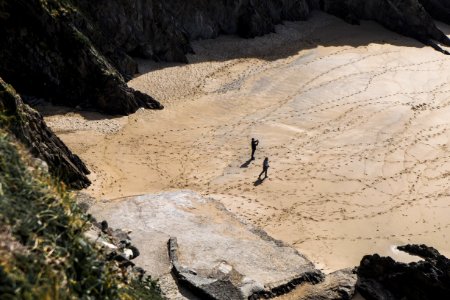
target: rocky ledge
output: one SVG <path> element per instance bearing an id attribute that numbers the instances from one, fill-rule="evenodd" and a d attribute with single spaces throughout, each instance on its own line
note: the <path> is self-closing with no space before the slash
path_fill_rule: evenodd
<path id="1" fill-rule="evenodd" d="M 322 281 L 323 275 L 309 260 L 292 248 L 263 234 L 252 227 L 239 221 L 218 202 L 189 191 L 154 194 L 96 203 L 91 207 L 89 212 L 97 217 L 109 220 L 112 226 L 134 230 L 131 236 L 136 246 L 141 250 L 136 262 L 151 273 L 152 277 L 160 278 L 161 288 L 169 299 L 186 299 L 178 293 L 178 288 L 173 279 L 173 274 L 181 286 L 189 289 L 201 299 L 228 299 L 267 298 L 288 292 L 301 283 L 316 283 Z M 167 244 L 170 239 L 169 251 Z M 176 243 L 173 237 L 177 237 Z"/>
<path id="2" fill-rule="evenodd" d="M 66 146 L 52 131 L 45 123 L 41 115 L 36 111 L 23 103 L 21 98 L 10 85 L 6 84 L 0 77 L 0 126 L 6 129 L 25 145 L 29 148 L 32 155 L 44 161 L 50 172 L 57 178 L 62 180 L 71 187 L 80 189 L 88 186 L 90 182 L 86 176 L 90 172 L 77 155 L 74 155 Z"/>
<path id="3" fill-rule="evenodd" d="M 224 261 L 209 270 L 203 270 L 199 273 L 187 267 L 181 265 L 178 257 L 179 253 L 177 239 L 173 237 L 168 240 L 168 248 L 170 261 L 172 265 L 172 271 L 179 283 L 185 286 L 202 299 L 215 299 L 219 300 L 236 299 L 268 299 L 288 293 L 297 286 L 305 283 L 314 285 L 323 281 L 324 276 L 319 270 L 306 270 L 293 277 L 284 279 L 264 286 L 248 277 L 241 274 L 231 265 L 228 264 Z"/>
<path id="4" fill-rule="evenodd" d="M 424 260 L 407 264 L 398 262 L 389 257 L 381 257 L 377 254 L 373 255 L 365 256 L 362 260 L 357 272 L 358 276 L 357 289 L 366 300 L 399 300 L 403 299 L 414 300 L 442 300 L 449 299 L 450 291 L 450 260 L 439 253 L 436 249 L 422 245 L 405 245 L 397 248 L 409 254 L 421 257 Z"/>

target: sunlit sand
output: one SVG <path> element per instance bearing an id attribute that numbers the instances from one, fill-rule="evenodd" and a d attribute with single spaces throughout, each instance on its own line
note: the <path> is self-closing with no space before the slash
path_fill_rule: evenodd
<path id="1" fill-rule="evenodd" d="M 352 26 L 332 17 L 316 13 L 309 22 L 289 23 L 277 27 L 277 33 L 250 40 L 227 37 L 193 43 L 197 54 L 189 56 L 191 63 L 187 65 L 141 62 L 141 75 L 130 82 L 130 86 L 154 96 L 167 107 L 162 111 L 139 111 L 132 116 L 98 121 L 90 114 L 74 115 L 84 126 L 73 128 L 59 116 L 48 117 L 47 121 L 68 145 L 85 160 L 92 171 L 93 186 L 87 192 L 103 199 L 183 189 L 193 190 L 216 199 L 241 219 L 262 228 L 275 238 L 290 244 L 326 271 L 357 265 L 364 254 L 397 255 L 392 246 L 407 243 L 424 243 L 449 256 L 450 211 L 449 200 L 450 154 L 449 150 L 450 126 L 450 58 L 414 41 L 390 32 L 371 22 L 366 22 L 361 26 Z M 269 177 L 260 184 L 255 184 L 265 156 L 270 158 Z M 250 141 L 253 136 L 261 141 L 254 161 L 247 163 L 250 156 Z"/>

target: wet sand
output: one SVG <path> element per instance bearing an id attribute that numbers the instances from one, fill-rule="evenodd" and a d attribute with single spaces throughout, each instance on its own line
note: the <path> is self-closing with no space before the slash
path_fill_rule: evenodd
<path id="1" fill-rule="evenodd" d="M 364 254 L 377 253 L 407 260 L 399 256 L 392 246 L 407 243 L 427 243 L 449 256 L 450 213 L 449 200 L 450 154 L 449 150 L 450 124 L 450 59 L 428 47 L 390 32 L 371 22 L 364 22 L 362 26 L 352 26 L 332 17 L 317 13 L 308 21 L 277 26 L 278 33 L 250 40 L 227 36 L 193 43 L 196 55 L 189 56 L 190 65 L 159 63 L 140 61 L 141 75 L 130 82 L 130 86 L 153 95 L 167 107 L 162 111 L 140 111 L 128 117 L 99 121 L 100 115 L 71 113 L 75 121 L 66 122 L 61 114 L 46 117 L 49 124 L 68 145 L 85 160 L 92 171 L 93 186 L 87 192 L 103 199 L 183 189 L 190 189 L 218 200 L 245 222 L 261 227 L 274 237 L 292 245 L 326 271 L 357 265 Z M 262 183 L 256 181 L 265 156 L 270 158 L 269 177 Z M 261 141 L 254 161 L 249 162 L 251 136 Z"/>

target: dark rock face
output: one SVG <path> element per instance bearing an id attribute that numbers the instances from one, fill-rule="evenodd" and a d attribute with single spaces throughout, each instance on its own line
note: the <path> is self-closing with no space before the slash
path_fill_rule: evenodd
<path id="1" fill-rule="evenodd" d="M 436 17 L 446 22 L 450 22 L 449 13 L 450 13 L 449 4 L 444 1 L 432 0 L 346 0 L 319 0 L 320 8 L 326 12 L 337 16 L 351 23 L 356 24 L 361 20 L 372 20 L 377 22 L 389 29 L 396 32 L 416 39 L 425 44 L 432 46 L 443 53 L 448 54 L 447 52 L 436 45 L 435 41 L 450 46 L 450 39 L 436 27 L 432 17 Z"/>
<path id="2" fill-rule="evenodd" d="M 89 172 L 84 163 L 66 147 L 62 141 L 47 127 L 41 115 L 30 107 L 23 103 L 22 99 L 17 95 L 12 87 L 8 85 L 0 78 L 0 112 L 6 116 L 6 120 L 0 120 L 0 126 L 4 128 L 16 136 L 16 138 L 26 145 L 34 156 L 43 160 L 48 164 L 50 173 L 61 179 L 71 187 L 80 189 L 88 186 L 90 182 L 86 176 Z"/>
<path id="3" fill-rule="evenodd" d="M 221 33 L 230 34 L 237 34 L 247 38 L 263 35 L 274 31 L 274 25 L 284 20 L 306 20 L 309 14 L 309 7 L 306 0 L 264 0 L 222 1 L 200 0 L 194 1 L 172 0 L 160 1 L 152 0 L 112 1 L 103 0 L 94 2 L 86 0 L 72 0 L 83 13 L 101 31 L 101 36 L 89 33 L 91 39 L 114 63 L 120 71 L 125 71 L 132 75 L 133 68 L 125 69 L 120 67 L 122 58 L 128 54 L 156 60 L 187 62 L 186 53 L 192 52 L 189 40 L 215 38 Z"/>
<path id="4" fill-rule="evenodd" d="M 131 0 L 127 1 L 111 0 L 69 0 L 65 1 L 51 0 L 1 0 L 0 5 L 0 32 L 2 39 L 0 46 L 0 75 L 22 94 L 45 99 L 57 104 L 86 107 L 114 114 L 130 114 L 140 107 L 158 109 L 163 107 L 148 95 L 138 93 L 126 85 L 125 80 L 130 79 L 137 70 L 137 64 L 129 55 L 160 60 L 187 62 L 186 53 L 192 52 L 189 40 L 213 38 L 221 34 L 238 34 L 243 37 L 250 38 L 273 32 L 276 24 L 286 20 L 306 20 L 311 10 L 317 8 L 356 24 L 362 19 L 373 20 L 392 30 L 417 39 L 445 53 L 434 41 L 450 46 L 450 41 L 435 25 L 431 17 L 450 23 L 450 2 L 434 0 L 230 0 L 224 1 L 202 0 L 191 1 L 177 0 Z"/>
<path id="5" fill-rule="evenodd" d="M 450 21 L 450 1 L 446 0 L 418 0 L 432 17 L 439 20 L 443 22 L 449 23 Z"/>
<path id="6" fill-rule="evenodd" d="M 368 300 L 378 300 L 382 299 L 391 300 L 403 299 L 414 300 L 441 300 L 448 299 L 450 294 L 450 260 L 439 253 L 436 249 L 422 245 L 408 245 L 397 248 L 412 255 L 417 255 L 425 260 L 414 263 L 407 264 L 396 262 L 391 257 L 381 257 L 377 254 L 364 257 L 357 271 L 358 275 L 357 290 Z"/>
<path id="7" fill-rule="evenodd" d="M 125 68 L 122 66 L 124 60 L 129 61 L 128 53 L 135 55 L 156 60 L 187 62 L 185 53 L 192 51 L 186 33 L 178 27 L 173 15 L 166 10 L 165 1 L 142 0 L 120 1 L 114 1 L 102 0 L 98 1 L 80 0 L 73 1 L 97 29 L 97 32 L 87 32 L 91 39 L 97 47 L 111 59 L 122 74 L 131 75 L 135 74 L 135 66 L 131 65 Z"/>
<path id="8" fill-rule="evenodd" d="M 113 114 L 123 114 L 132 113 L 140 107 L 151 108 L 161 108 L 160 104 L 149 96 L 140 94 L 128 87 L 121 75 L 92 43 L 88 37 L 90 33 L 94 38 L 96 30 L 89 22 L 69 1 L 6 0 L 2 2 L 2 12 L 0 16 L 0 33 L 2 40 L 0 47 L 0 75 L 15 87 L 21 94 L 30 95 L 50 100 L 54 103 L 72 106 L 80 105 L 86 107 L 90 107 Z M 133 63 L 121 59 L 121 67 L 127 69 L 132 69 Z M 120 51 L 114 54 L 120 57 Z"/>
<path id="9" fill-rule="evenodd" d="M 321 9 L 356 24 L 362 19 L 373 20 L 392 30 L 414 38 L 447 54 L 435 41 L 450 46 L 450 40 L 435 26 L 432 17 L 450 24 L 450 2 L 435 0 L 229 0 L 225 1 L 201 0 L 190 1 L 178 0 L 100 0 L 96 1 L 82 0 L 0 0 L 0 76 L 15 87 L 19 94 L 49 100 L 56 104 L 94 109 L 113 114 L 130 114 L 139 108 L 162 109 L 162 105 L 150 96 L 129 88 L 126 83 L 137 71 L 137 65 L 130 55 L 160 60 L 187 62 L 186 53 L 193 52 L 189 42 L 194 39 L 213 38 L 221 34 L 238 34 L 243 37 L 249 38 L 273 32 L 276 24 L 286 20 L 305 20 L 312 9 Z M 60 140 L 54 139 L 38 114 L 22 104 L 17 104 L 17 110 L 22 110 L 34 126 L 23 130 L 23 137 L 34 150 L 36 155 L 45 159 L 53 172 L 65 177 L 69 184 L 80 187 L 88 185 L 85 165 L 65 147 Z M 54 144 L 51 148 L 48 143 Z"/>

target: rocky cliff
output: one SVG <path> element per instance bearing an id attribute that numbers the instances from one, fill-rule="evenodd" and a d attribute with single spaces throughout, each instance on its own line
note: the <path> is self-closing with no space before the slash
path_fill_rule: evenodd
<path id="1" fill-rule="evenodd" d="M 0 5 L 1 9 L 0 18 L 0 33 L 2 40 L 0 47 L 0 76 L 13 85 L 20 94 L 47 99 L 54 103 L 75 106 L 79 105 L 93 108 L 110 113 L 125 114 L 135 112 L 139 107 L 154 108 L 161 108 L 160 104 L 149 96 L 133 90 L 127 86 L 124 79 L 112 64 L 92 42 L 90 38 L 98 38 L 99 44 L 102 36 L 83 14 L 69 1 L 50 0 L 46 1 L 34 0 L 2 0 Z"/>
<path id="2" fill-rule="evenodd" d="M 55 177 L 59 178 L 73 188 L 83 188 L 88 186 L 90 182 L 86 176 L 89 172 L 85 165 L 78 156 L 74 155 L 56 135 L 48 128 L 40 114 L 25 104 L 12 87 L 8 85 L 0 78 L 0 127 L 6 130 L 29 148 L 32 155 L 46 162 L 50 171 Z"/>
<path id="3" fill-rule="evenodd" d="M 137 65 L 132 56 L 171 61 L 187 62 L 186 53 L 191 52 L 190 41 L 196 39 L 213 38 L 221 34 L 236 34 L 248 38 L 273 32 L 276 24 L 286 20 L 305 20 L 312 9 L 320 9 L 352 23 L 357 23 L 362 19 L 373 20 L 396 32 L 415 38 L 444 52 L 435 42 L 450 46 L 450 41 L 434 24 L 432 17 L 450 23 L 450 4 L 445 1 L 429 0 L 241 0 L 220 1 L 202 0 L 189 1 L 171 0 L 90 1 L 86 0 L 0 0 L 0 33 L 3 38 L 0 48 L 0 75 L 17 89 L 20 94 L 51 100 L 53 103 L 90 108 L 114 114 L 128 114 L 140 107 L 151 108 L 163 108 L 157 101 L 128 87 L 125 81 L 136 73 Z"/>
<path id="4" fill-rule="evenodd" d="M 450 22 L 449 13 L 450 13 L 449 4 L 445 4 L 445 1 L 415 0 L 344 0 L 320 0 L 319 5 L 322 10 L 328 13 L 338 16 L 351 23 L 358 24 L 360 20 L 371 20 L 375 21 L 389 29 L 401 34 L 414 38 L 425 44 L 429 45 L 446 54 L 449 54 L 435 43 L 437 42 L 450 47 L 450 40 L 435 24 L 432 17 L 439 17 L 440 21 Z"/>

